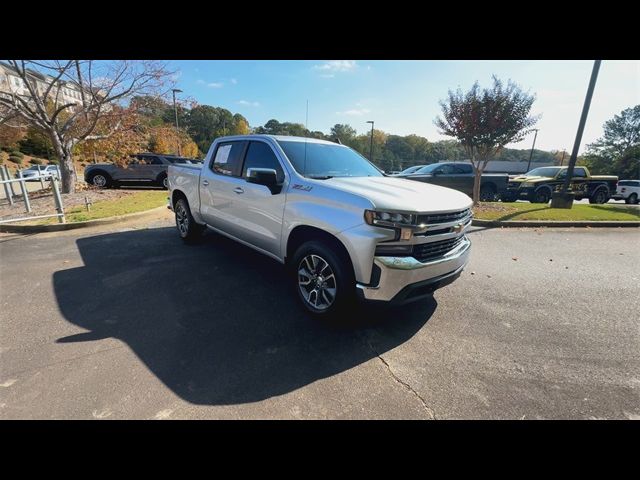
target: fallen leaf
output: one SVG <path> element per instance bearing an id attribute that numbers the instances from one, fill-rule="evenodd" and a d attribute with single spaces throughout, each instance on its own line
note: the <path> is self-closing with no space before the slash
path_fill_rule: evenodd
<path id="1" fill-rule="evenodd" d="M 566 266 L 565 265 L 565 269 L 568 269 L 570 267 Z"/>
<path id="2" fill-rule="evenodd" d="M 475 275 L 475 271 L 473 271 L 469 273 L 472 275 Z"/>
<path id="3" fill-rule="evenodd" d="M 518 259 L 518 257 L 512 257 L 512 260 L 517 261 Z"/>
<path id="4" fill-rule="evenodd" d="M 554 259 L 549 259 L 550 262 L 554 261 L 552 260 Z"/>
<path id="5" fill-rule="evenodd" d="M 488 278 L 491 278 L 491 275 L 487 275 Z"/>

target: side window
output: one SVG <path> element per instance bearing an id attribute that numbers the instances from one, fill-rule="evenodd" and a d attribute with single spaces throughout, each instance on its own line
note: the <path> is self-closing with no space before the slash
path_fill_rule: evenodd
<path id="1" fill-rule="evenodd" d="M 249 145 L 245 159 L 242 173 L 242 177 L 246 177 L 248 167 L 249 168 L 268 168 L 276 170 L 277 174 L 278 183 L 282 183 L 284 180 L 284 172 L 279 162 L 272 149 L 267 143 L 252 141 Z"/>
<path id="2" fill-rule="evenodd" d="M 146 163 L 148 164 L 155 165 L 162 165 L 163 163 L 162 161 L 159 157 L 151 156 L 146 159 Z"/>
<path id="3" fill-rule="evenodd" d="M 439 168 L 439 173 L 445 175 L 450 175 L 456 173 L 457 173 L 456 168 L 451 165 L 443 165 L 443 166 Z"/>
<path id="4" fill-rule="evenodd" d="M 246 142 L 242 141 L 230 142 L 222 143 L 217 146 L 211 169 L 218 174 L 230 176 L 240 176 L 241 171 L 242 155 L 245 148 Z"/>
<path id="5" fill-rule="evenodd" d="M 471 165 L 456 165 L 452 167 L 456 170 L 455 171 L 454 173 L 459 174 L 465 174 L 472 173 L 472 169 Z"/>
<path id="6" fill-rule="evenodd" d="M 586 178 L 586 173 L 584 169 L 584 168 L 575 167 L 573 175 L 575 177 L 579 177 Z"/>

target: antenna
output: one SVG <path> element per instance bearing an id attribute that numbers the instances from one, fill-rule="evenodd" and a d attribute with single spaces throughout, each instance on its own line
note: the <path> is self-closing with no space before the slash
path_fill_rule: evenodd
<path id="1" fill-rule="evenodd" d="M 306 108 L 305 129 L 306 129 L 305 136 L 305 144 L 304 155 L 303 172 L 303 176 L 307 175 L 306 174 L 306 167 L 307 147 L 308 125 L 308 112 L 309 102 L 307 98 L 306 104 Z"/>

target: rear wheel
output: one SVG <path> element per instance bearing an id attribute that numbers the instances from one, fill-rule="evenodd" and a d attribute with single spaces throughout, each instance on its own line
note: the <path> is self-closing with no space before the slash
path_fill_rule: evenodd
<path id="1" fill-rule="evenodd" d="M 609 198 L 606 189 L 603 188 L 599 188 L 589 199 L 589 203 L 594 204 L 603 204 L 607 202 Z"/>
<path id="2" fill-rule="evenodd" d="M 630 204 L 634 204 L 638 203 L 638 196 L 636 193 L 632 193 L 625 201 L 625 203 Z"/>
<path id="3" fill-rule="evenodd" d="M 299 299 L 306 310 L 315 315 L 328 318 L 345 309 L 352 303 L 355 297 L 355 280 L 351 266 L 346 259 L 342 258 L 334 249 L 324 243 L 316 241 L 311 241 L 305 243 L 298 248 L 292 259 L 294 285 Z"/>
<path id="4" fill-rule="evenodd" d="M 204 229 L 204 227 L 196 222 L 192 215 L 186 198 L 179 198 L 174 207 L 176 224 L 180 237 L 186 242 L 190 242 L 194 241 L 200 237 Z"/>
<path id="5" fill-rule="evenodd" d="M 113 183 L 112 178 L 107 174 L 103 172 L 96 172 L 90 174 L 88 180 L 89 183 L 99 188 L 109 188 Z"/>
<path id="6" fill-rule="evenodd" d="M 169 185 L 168 184 L 168 179 L 167 174 L 162 174 L 158 177 L 157 181 L 158 185 L 164 188 L 164 189 L 168 189 Z"/>
<path id="7" fill-rule="evenodd" d="M 480 200 L 483 201 L 488 202 L 495 201 L 497 200 L 496 195 L 496 190 L 494 186 L 492 185 L 483 185 L 480 190 Z"/>

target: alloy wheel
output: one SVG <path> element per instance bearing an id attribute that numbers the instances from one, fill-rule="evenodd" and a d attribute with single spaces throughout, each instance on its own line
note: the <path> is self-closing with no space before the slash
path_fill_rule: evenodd
<path id="1" fill-rule="evenodd" d="M 334 302 L 336 297 L 337 285 L 334 273 L 327 261 L 315 254 L 310 254 L 303 258 L 298 267 L 298 285 L 303 298 L 309 305 L 318 310 L 325 310 L 331 307 Z"/>
<path id="2" fill-rule="evenodd" d="M 188 213 L 185 208 L 183 202 L 178 202 L 176 209 L 176 224 L 181 236 L 186 236 L 189 228 L 189 220 Z"/>

